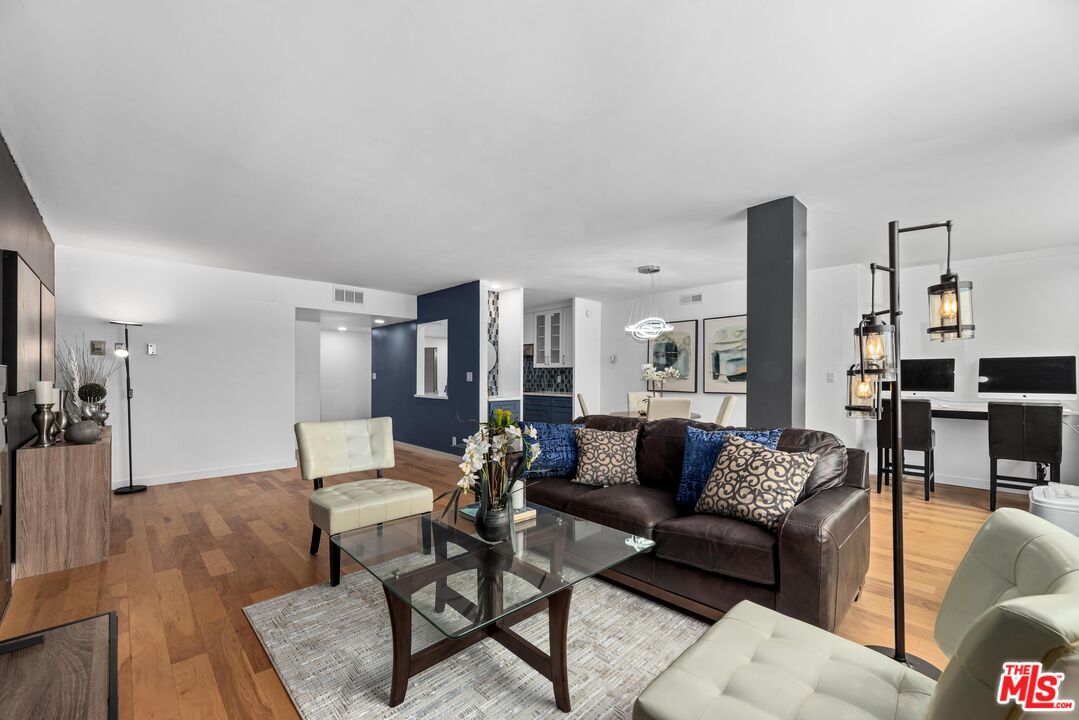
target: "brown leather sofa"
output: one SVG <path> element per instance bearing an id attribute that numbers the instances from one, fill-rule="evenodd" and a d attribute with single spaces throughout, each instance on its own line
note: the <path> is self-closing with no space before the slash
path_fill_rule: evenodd
<path id="1" fill-rule="evenodd" d="M 831 433 L 802 429 L 786 429 L 781 436 L 777 449 L 820 455 L 800 500 L 775 532 L 731 518 L 693 513 L 677 506 L 675 500 L 681 474 L 687 425 L 713 431 L 721 426 L 680 419 L 668 419 L 646 422 L 631 418 L 594 415 L 576 420 L 589 428 L 626 431 L 638 427 L 637 471 L 640 484 L 598 488 L 570 482 L 568 478 L 541 478 L 528 483 L 527 500 L 656 541 L 652 551 L 637 556 L 606 573 L 606 577 L 713 619 L 745 599 L 832 631 L 860 592 L 868 568 L 870 539 L 867 454 L 862 450 L 848 449 Z"/>

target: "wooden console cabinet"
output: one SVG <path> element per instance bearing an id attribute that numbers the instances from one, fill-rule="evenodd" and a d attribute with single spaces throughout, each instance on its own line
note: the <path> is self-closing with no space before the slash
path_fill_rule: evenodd
<path id="1" fill-rule="evenodd" d="M 107 559 L 110 533 L 111 475 L 111 428 L 105 427 L 101 441 L 88 445 L 62 443 L 46 448 L 33 448 L 31 442 L 16 451 L 15 465 L 16 547 L 15 578 L 21 578 L 100 562 Z"/>

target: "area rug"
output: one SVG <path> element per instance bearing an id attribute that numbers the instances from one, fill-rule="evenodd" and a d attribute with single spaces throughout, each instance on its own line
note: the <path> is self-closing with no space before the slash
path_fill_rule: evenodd
<path id="1" fill-rule="evenodd" d="M 555 708 L 551 683 L 493 640 L 487 639 L 411 679 L 405 701 L 396 708 L 388 708 L 392 659 L 391 630 L 382 585 L 365 571 L 347 574 L 336 589 L 322 583 L 247 607 L 245 612 L 301 716 L 307 720 L 341 720 L 357 718 L 531 718 L 568 717 Z M 633 701 L 646 685 L 707 629 L 704 622 L 595 578 L 574 585 L 568 640 L 569 683 L 573 718 L 630 718 Z M 548 620 L 546 611 L 513 626 L 515 630 L 546 652 L 548 648 Z M 413 613 L 413 652 L 444 637 L 438 630 Z"/>

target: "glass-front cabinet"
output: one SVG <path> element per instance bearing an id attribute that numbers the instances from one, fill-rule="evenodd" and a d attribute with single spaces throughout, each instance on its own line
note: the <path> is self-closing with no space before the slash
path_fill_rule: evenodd
<path id="1" fill-rule="evenodd" d="M 572 342 L 572 308 L 568 306 L 538 311 L 529 314 L 533 319 L 532 329 L 534 333 L 534 353 L 533 364 L 537 367 L 573 367 Z"/>

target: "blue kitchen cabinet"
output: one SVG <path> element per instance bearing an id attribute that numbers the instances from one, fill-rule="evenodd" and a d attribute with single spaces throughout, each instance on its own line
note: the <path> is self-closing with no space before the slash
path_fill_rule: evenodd
<path id="1" fill-rule="evenodd" d="M 564 396 L 530 395 L 526 394 L 524 398 L 524 414 L 523 418 L 525 421 L 553 423 L 568 423 L 572 421 L 572 414 L 573 402 L 572 397 Z"/>

